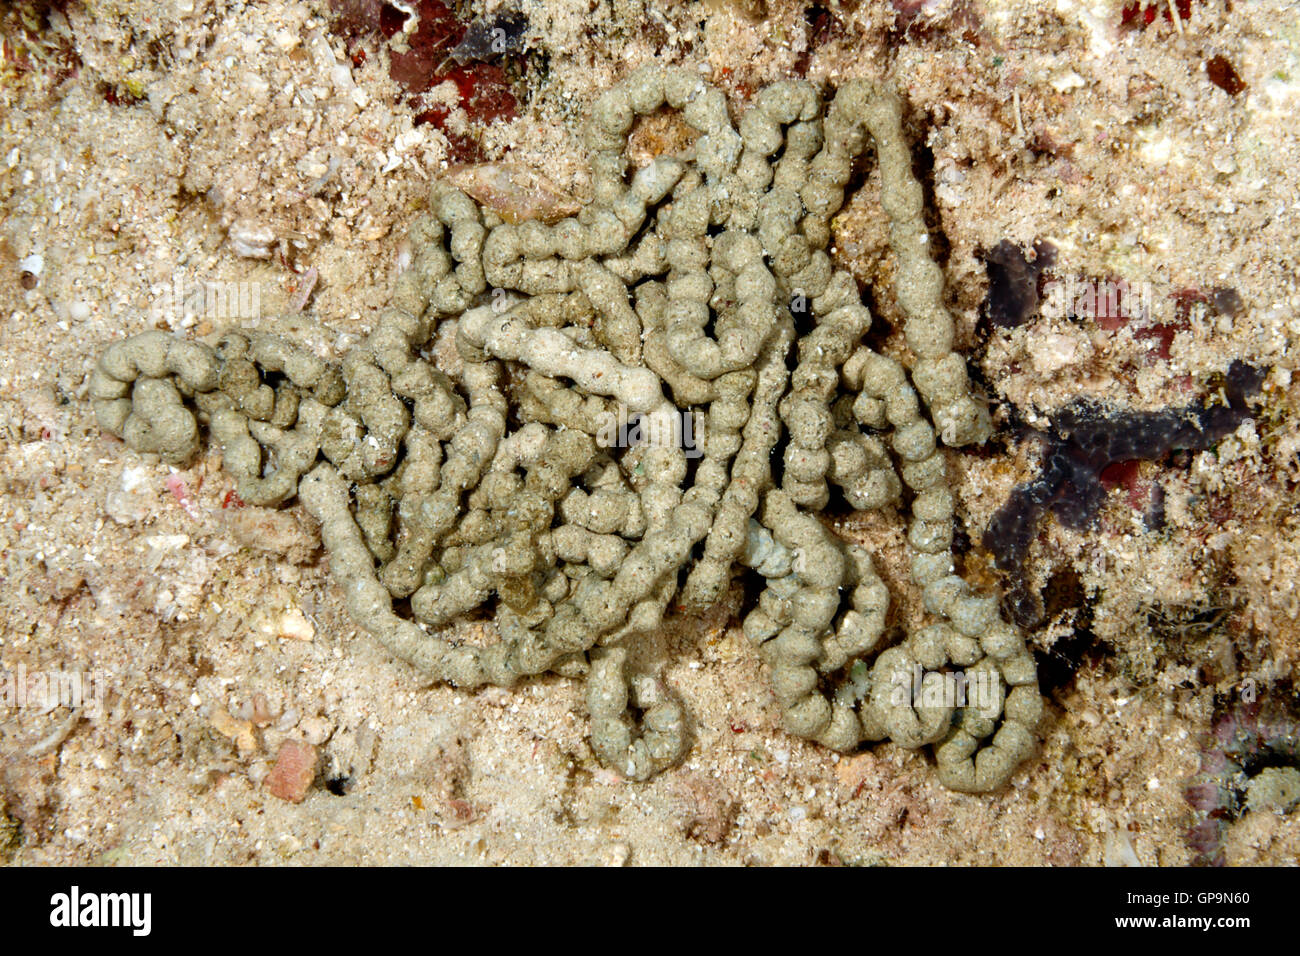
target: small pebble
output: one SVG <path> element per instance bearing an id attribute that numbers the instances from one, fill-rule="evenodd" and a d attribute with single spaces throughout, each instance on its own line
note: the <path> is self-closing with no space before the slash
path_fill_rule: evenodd
<path id="1" fill-rule="evenodd" d="M 274 767 L 266 780 L 266 786 L 271 795 L 291 803 L 300 803 L 306 796 L 316 775 L 317 761 L 317 749 L 306 742 L 286 741 L 280 749 Z"/>
<path id="2" fill-rule="evenodd" d="M 217 706 L 210 717 L 211 726 L 220 734 L 235 743 L 241 755 L 255 752 L 258 747 L 253 725 L 250 720 L 233 717 L 225 708 Z"/>
<path id="3" fill-rule="evenodd" d="M 628 844 L 621 842 L 616 842 L 601 848 L 597 855 L 597 865 L 608 867 L 619 867 L 627 865 L 631 854 L 631 848 Z"/>
<path id="4" fill-rule="evenodd" d="M 324 717 L 309 717 L 302 720 L 299 726 L 303 733 L 308 743 L 314 746 L 320 746 L 329 738 L 333 731 L 332 723 Z"/>
<path id="5" fill-rule="evenodd" d="M 265 259 L 271 256 L 271 246 L 275 240 L 275 233 L 268 227 L 243 220 L 240 220 L 231 225 L 228 235 L 236 254 L 243 257 Z"/>
<path id="6" fill-rule="evenodd" d="M 278 635 L 283 638 L 304 641 L 312 641 L 315 633 L 314 626 L 299 609 L 293 608 L 283 614 L 280 619 Z"/>

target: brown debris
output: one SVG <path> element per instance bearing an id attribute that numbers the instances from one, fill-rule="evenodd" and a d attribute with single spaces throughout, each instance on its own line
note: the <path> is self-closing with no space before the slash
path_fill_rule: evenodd
<path id="1" fill-rule="evenodd" d="M 1214 84 L 1232 96 L 1236 96 L 1247 89 L 1247 85 L 1242 79 L 1231 62 L 1221 55 L 1216 55 L 1208 60 L 1206 64 L 1207 75 Z"/>

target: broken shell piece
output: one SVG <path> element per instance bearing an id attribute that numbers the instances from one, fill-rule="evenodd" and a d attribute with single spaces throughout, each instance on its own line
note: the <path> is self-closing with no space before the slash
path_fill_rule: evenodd
<path id="1" fill-rule="evenodd" d="M 279 637 L 303 641 L 311 641 L 314 637 L 314 627 L 310 620 L 298 608 L 293 608 L 284 613 L 279 622 Z"/>
<path id="2" fill-rule="evenodd" d="M 507 222 L 513 224 L 535 219 L 549 224 L 576 214 L 581 207 L 577 201 L 563 192 L 542 174 L 518 164 L 508 163 L 484 163 L 472 165 L 458 165 L 447 168 L 446 175 L 453 185 L 496 213 Z"/>
<path id="3" fill-rule="evenodd" d="M 229 227 L 228 236 L 235 251 L 241 257 L 265 259 L 271 257 L 271 246 L 275 241 L 275 233 L 268 227 L 243 220 L 238 220 Z"/>
<path id="4" fill-rule="evenodd" d="M 254 727 L 251 721 L 238 719 L 230 714 L 224 707 L 215 706 L 210 719 L 210 724 L 219 734 L 235 743 L 241 755 L 251 754 L 259 749 Z"/>
<path id="5" fill-rule="evenodd" d="M 249 626 L 257 634 L 265 638 L 275 638 L 308 642 L 314 640 L 315 628 L 311 620 L 296 605 L 288 608 L 273 599 L 254 609 L 249 618 Z"/>

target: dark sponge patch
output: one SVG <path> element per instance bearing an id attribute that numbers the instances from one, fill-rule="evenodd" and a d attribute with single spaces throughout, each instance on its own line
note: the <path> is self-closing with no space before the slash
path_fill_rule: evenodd
<path id="1" fill-rule="evenodd" d="M 1232 432 L 1252 413 L 1246 401 L 1260 390 L 1266 371 L 1235 361 L 1226 375 L 1223 392 L 1228 404 L 1198 404 L 1155 411 L 1124 411 L 1086 400 L 1076 401 L 1058 413 L 1046 435 L 1042 469 L 1038 478 L 1015 487 L 1004 506 L 995 514 L 983 536 L 983 544 L 994 556 L 999 569 L 1017 571 L 1024 561 L 1040 518 L 1049 508 L 1068 529 L 1084 530 L 1093 524 L 1107 496 L 1100 473 L 1114 463 L 1136 460 L 1156 460 L 1175 450 L 1205 450 Z"/>
<path id="2" fill-rule="evenodd" d="M 1042 240 L 1036 241 L 1033 246 L 1034 257 L 1030 259 L 1023 250 L 1005 238 L 983 255 L 989 282 L 989 290 L 984 305 L 985 313 L 994 326 L 1000 328 L 1016 328 L 1037 312 L 1040 304 L 1038 277 L 1055 262 L 1056 250 L 1052 244 Z"/>

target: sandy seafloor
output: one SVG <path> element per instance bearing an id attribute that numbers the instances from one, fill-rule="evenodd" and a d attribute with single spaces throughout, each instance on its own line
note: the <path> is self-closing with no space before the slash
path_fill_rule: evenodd
<path id="1" fill-rule="evenodd" d="M 1122 3 L 1100 0 L 826 3 L 825 15 L 786 0 L 648 5 L 635 0 L 525 0 L 535 58 L 519 118 L 472 131 L 487 155 L 544 168 L 563 190 L 585 194 L 581 118 L 597 92 L 650 58 L 699 67 L 734 99 L 796 70 L 829 87 L 849 76 L 891 77 L 907 100 L 908 134 L 924 162 L 958 335 L 1005 425 L 1007 402 L 1033 423 L 1082 394 L 1138 409 L 1183 404 L 1205 393 L 1234 358 L 1270 368 L 1259 415 L 1212 450 L 1143 465 L 1086 533 L 1044 521 L 1027 565 L 1035 589 L 1053 580 L 1075 595 L 1028 636 L 1044 656 L 1065 647 L 1066 676 L 1048 690 L 1041 749 L 999 793 L 962 796 L 938 785 L 931 756 L 885 745 L 844 757 L 783 734 L 758 658 L 736 626 L 740 589 L 708 615 L 676 618 L 645 652 L 690 711 L 694 741 L 684 762 L 643 784 L 627 783 L 591 755 L 581 683 L 555 676 L 473 694 L 426 684 L 353 627 L 296 504 L 279 518 L 222 507 L 232 486 L 215 449 L 179 472 L 99 432 L 86 396 L 89 370 L 107 342 L 157 326 L 208 338 L 247 320 L 167 308 L 173 279 L 260 283 L 261 324 L 338 355 L 365 335 L 397 272 L 405 229 L 447 156 L 447 139 L 430 125 L 416 126 L 378 39 L 354 68 L 324 2 L 96 1 L 58 4 L 37 44 L 73 53 L 74 68 L 4 69 L 0 113 L 0 672 L 98 671 L 106 689 L 102 709 L 0 710 L 0 860 L 14 863 L 1181 864 L 1193 859 L 1183 834 L 1197 820 L 1183 793 L 1211 724 L 1249 685 L 1297 718 L 1297 457 L 1300 189 L 1300 8 L 1283 0 L 1196 1 L 1187 20 L 1120 30 Z M 1149 282 L 1161 310 L 1176 290 L 1235 288 L 1244 307 L 1233 317 L 1194 312 L 1160 358 L 1140 336 L 1047 317 L 991 334 L 976 325 L 988 282 L 979 253 L 1001 241 L 1054 243 L 1059 273 Z M 987 454 L 951 454 L 960 523 L 974 543 L 966 567 L 996 584 L 978 535 L 1014 484 L 1035 474 L 1035 447 L 1005 427 Z M 897 325 L 885 232 L 871 176 L 836 223 L 836 259 L 869 286 L 880 317 Z M 1300 810 L 1235 813 L 1222 844 L 1229 864 L 1292 863 L 1300 854 Z M 895 601 L 913 614 L 899 523 L 886 514 L 844 524 L 876 547 Z M 270 795 L 266 777 L 287 740 L 319 748 L 321 774 L 301 804 Z M 1216 55 L 1231 61 L 1246 89 L 1231 95 L 1210 81 L 1204 63 Z M 1164 488 L 1167 524 L 1148 531 L 1140 503 L 1153 482 Z M 240 257 L 230 236 L 272 234 L 271 258 Z M 320 276 L 305 310 L 293 312 L 307 268 Z"/>

